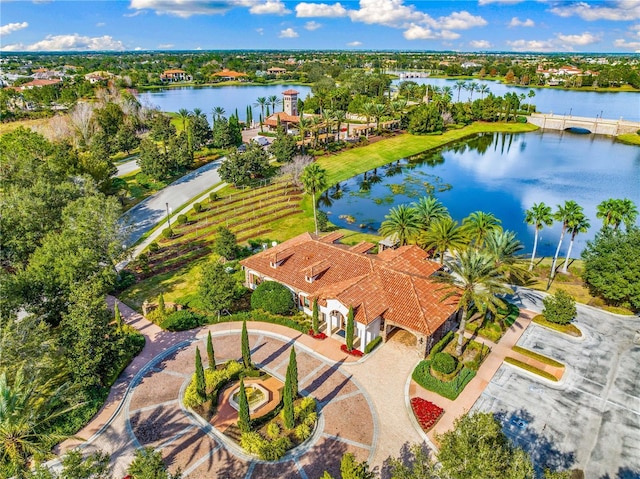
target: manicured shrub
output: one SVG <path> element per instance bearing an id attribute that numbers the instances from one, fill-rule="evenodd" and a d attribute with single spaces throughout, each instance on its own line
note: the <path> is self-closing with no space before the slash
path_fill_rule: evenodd
<path id="1" fill-rule="evenodd" d="M 185 310 L 181 310 L 173 312 L 167 316 L 160 322 L 160 326 L 164 329 L 171 331 L 182 331 L 192 329 L 199 326 L 202 320 L 201 316 L 191 311 Z"/>
<path id="2" fill-rule="evenodd" d="M 187 223 L 188 222 L 188 218 L 186 215 L 182 214 L 181 214 L 177 216 L 176 223 L 179 225 L 183 225 Z"/>
<path id="3" fill-rule="evenodd" d="M 200 213 L 203 209 L 203 207 L 201 203 L 194 203 L 193 208 L 194 212 L 196 213 Z"/>
<path id="4" fill-rule="evenodd" d="M 165 228 L 162 232 L 162 234 L 163 238 L 168 239 L 172 238 L 174 235 L 174 234 L 171 228 Z"/>
<path id="5" fill-rule="evenodd" d="M 575 317 L 577 313 L 575 299 L 564 290 L 558 290 L 553 296 L 549 296 L 543 299 L 544 308 L 542 312 L 543 316 L 549 321 L 558 324 L 569 324 Z"/>
<path id="6" fill-rule="evenodd" d="M 196 347 L 195 364 L 195 371 L 194 375 L 196 392 L 203 402 L 206 398 L 205 376 L 204 371 L 202 364 L 200 352 L 198 347 Z"/>
<path id="7" fill-rule="evenodd" d="M 148 247 L 149 251 L 153 253 L 153 252 L 157 252 L 159 250 L 159 246 L 157 242 L 153 241 L 155 242 L 150 243 Z"/>
<path id="8" fill-rule="evenodd" d="M 434 370 L 439 372 L 443 374 L 450 374 L 456 370 L 457 362 L 455 358 L 449 354 L 444 352 L 440 352 L 433 356 L 432 364 L 431 365 Z"/>
<path id="9" fill-rule="evenodd" d="M 311 428 L 307 425 L 308 424 L 302 423 L 295 427 L 294 433 L 297 439 L 301 441 L 303 441 L 307 439 L 311 434 Z"/>
<path id="10" fill-rule="evenodd" d="M 455 400 L 468 383 L 477 374 L 473 370 L 463 367 L 458 374 L 455 380 L 447 382 L 443 382 L 430 374 L 431 360 L 422 360 L 414 370 L 412 377 L 419 385 L 428 390 L 435 392 L 448 399 Z"/>
<path id="11" fill-rule="evenodd" d="M 451 340 L 452 339 L 454 335 L 454 331 L 449 331 L 449 332 L 445 334 L 445 336 L 432 347 L 430 354 L 431 357 L 435 356 L 435 355 L 443 350 Z"/>
<path id="12" fill-rule="evenodd" d="M 348 352 L 350 352 L 353 350 L 354 334 L 354 313 L 352 305 L 349 309 L 347 319 L 345 337 L 345 341 Z"/>
<path id="13" fill-rule="evenodd" d="M 243 449 L 248 452 L 252 454 L 258 454 L 264 441 L 264 440 L 260 434 L 254 431 L 242 433 L 240 440 L 240 444 Z"/>
<path id="14" fill-rule="evenodd" d="M 270 461 L 274 461 L 280 459 L 286 452 L 291 446 L 291 440 L 287 437 L 281 437 L 273 441 L 269 442 L 269 441 L 263 439 L 260 449 L 258 453 L 259 457 L 264 460 Z"/>
<path id="15" fill-rule="evenodd" d="M 213 347 L 212 340 L 211 332 L 209 330 L 207 338 L 207 347 L 208 365 L 208 369 L 213 371 L 216 370 L 216 365 L 214 349 Z"/>
<path id="16" fill-rule="evenodd" d="M 382 337 L 378 336 L 368 343 L 365 348 L 364 353 L 367 354 L 374 350 L 381 342 L 382 344 Z"/>
<path id="17" fill-rule="evenodd" d="M 243 380 L 241 378 L 238 400 L 238 419 L 237 424 L 239 429 L 243 432 L 250 432 L 250 415 L 248 401 L 244 384 Z"/>
<path id="18" fill-rule="evenodd" d="M 280 428 L 277 423 L 273 422 L 269 423 L 266 429 L 267 435 L 272 439 L 276 439 L 280 434 Z"/>
<path id="19" fill-rule="evenodd" d="M 291 312 L 294 307 L 294 303 L 292 294 L 290 290 L 281 284 L 273 281 L 265 281 L 258 286 L 253 292 L 251 296 L 251 305 L 252 309 L 260 309 L 273 314 L 287 314 Z"/>
<path id="20" fill-rule="evenodd" d="M 209 196 L 210 201 L 213 202 L 217 200 L 218 200 L 219 196 L 218 196 L 217 192 L 211 192 Z"/>
<path id="21" fill-rule="evenodd" d="M 243 321 L 242 329 L 241 334 L 241 350 L 244 368 L 246 369 L 250 369 L 252 365 L 250 349 L 246 321 Z"/>

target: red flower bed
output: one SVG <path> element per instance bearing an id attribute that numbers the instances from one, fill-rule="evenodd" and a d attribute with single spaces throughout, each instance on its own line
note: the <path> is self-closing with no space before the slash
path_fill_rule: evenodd
<path id="1" fill-rule="evenodd" d="M 351 351 L 348 351 L 347 346 L 344 344 L 341 345 L 341 350 L 346 353 L 352 355 L 352 356 L 361 357 L 363 356 L 363 353 L 360 351 L 356 349 L 352 349 Z"/>
<path id="2" fill-rule="evenodd" d="M 432 428 L 443 414 L 444 410 L 436 405 L 419 397 L 415 397 L 410 400 L 413 412 L 423 430 L 426 432 Z"/>
<path id="3" fill-rule="evenodd" d="M 325 333 L 319 332 L 318 334 L 314 334 L 313 329 L 310 329 L 308 333 L 311 336 L 315 339 L 323 340 L 327 338 L 327 336 Z"/>

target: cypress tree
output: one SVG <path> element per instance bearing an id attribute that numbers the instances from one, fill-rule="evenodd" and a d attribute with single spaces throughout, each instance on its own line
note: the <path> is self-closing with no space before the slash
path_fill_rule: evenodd
<path id="1" fill-rule="evenodd" d="M 166 313 L 166 309 L 164 299 L 163 294 L 161 294 L 159 295 L 158 304 L 158 309 L 160 313 L 161 316 L 164 317 Z"/>
<path id="2" fill-rule="evenodd" d="M 282 410 L 284 424 L 287 429 L 293 429 L 295 425 L 294 418 L 294 411 L 292 391 L 291 376 L 289 373 L 289 369 L 288 367 L 283 393 L 283 412 Z"/>
<path id="3" fill-rule="evenodd" d="M 114 308 L 115 319 L 115 323 L 118 330 L 121 330 L 123 325 L 122 317 L 120 312 L 119 310 L 118 303 L 116 300 Z"/>
<path id="4" fill-rule="evenodd" d="M 243 324 L 241 338 L 241 348 L 244 367 L 248 369 L 252 367 L 250 352 L 248 335 L 246 323 L 244 319 Z"/>
<path id="5" fill-rule="evenodd" d="M 243 380 L 241 377 L 240 383 L 240 387 L 238 399 L 238 420 L 237 424 L 239 429 L 243 432 L 250 432 L 250 414 L 247 396 Z"/>
<path id="6" fill-rule="evenodd" d="M 317 335 L 319 331 L 319 315 L 318 304 L 317 299 L 314 299 L 313 305 L 312 316 L 312 325 L 313 335 Z"/>
<path id="7" fill-rule="evenodd" d="M 203 401 L 206 400 L 205 379 L 203 366 L 202 364 L 200 352 L 198 347 L 196 347 L 195 367 L 195 371 L 196 391 L 198 395 Z"/>
<path id="8" fill-rule="evenodd" d="M 346 326 L 346 331 L 345 336 L 346 346 L 348 351 L 353 351 L 354 331 L 354 316 L 353 307 L 350 307 L 349 309 Z"/>
<path id="9" fill-rule="evenodd" d="M 210 331 L 208 332 L 207 343 L 208 366 L 209 371 L 210 370 L 215 371 L 216 369 L 216 365 L 213 346 L 212 341 L 211 333 Z"/>
<path id="10" fill-rule="evenodd" d="M 294 400 L 297 397 L 299 392 L 298 389 L 298 376 L 297 363 L 296 352 L 293 346 L 290 353 L 290 359 L 286 374 L 289 380 L 290 385 L 291 389 L 291 395 Z"/>

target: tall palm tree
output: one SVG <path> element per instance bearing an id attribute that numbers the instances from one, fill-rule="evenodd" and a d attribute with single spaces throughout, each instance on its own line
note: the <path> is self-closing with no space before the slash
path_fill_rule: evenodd
<path id="1" fill-rule="evenodd" d="M 463 228 L 459 227 L 457 222 L 448 216 L 432 221 L 428 230 L 420 235 L 419 242 L 425 250 L 433 250 L 437 253 L 440 253 L 440 263 L 444 265 L 444 259 L 446 251 L 460 251 L 467 248 L 468 244 L 468 238 Z"/>
<path id="2" fill-rule="evenodd" d="M 463 80 L 459 80 L 455 82 L 455 87 L 453 88 L 457 89 L 458 93 L 457 98 L 457 102 L 461 101 L 460 100 L 460 94 L 462 89 L 466 89 L 467 85 L 467 83 Z"/>
<path id="3" fill-rule="evenodd" d="M 635 204 L 629 199 L 625 198 L 620 200 L 621 204 L 623 223 L 624 221 L 626 229 L 628 232 L 633 226 L 636 222 L 638 215 L 638 210 Z"/>
<path id="4" fill-rule="evenodd" d="M 479 249 L 484 245 L 485 239 L 490 231 L 502 229 L 500 225 L 501 221 L 495 217 L 492 213 L 486 213 L 482 211 L 475 211 L 467 217 L 463 219 L 462 225 L 470 239 L 472 240 L 475 248 Z"/>
<path id="5" fill-rule="evenodd" d="M 570 258 L 575 238 L 579 233 L 586 233 L 591 226 L 589 221 L 587 217 L 582 213 L 578 213 L 571 217 L 567 227 L 567 231 L 571 234 L 571 238 L 569 246 L 562 269 L 563 273 L 567 274 L 568 270 L 568 262 Z"/>
<path id="6" fill-rule="evenodd" d="M 337 129 L 337 137 L 336 141 L 340 141 L 340 130 L 342 125 L 346 120 L 346 112 L 343 110 L 336 110 L 334 111 L 333 112 L 333 120 L 335 121 Z"/>
<path id="7" fill-rule="evenodd" d="M 277 95 L 272 95 L 267 98 L 268 105 L 269 103 L 271 106 L 272 111 L 275 113 L 277 104 L 281 103 L 281 100 L 279 99 Z"/>
<path id="8" fill-rule="evenodd" d="M 603 228 L 606 228 L 613 224 L 616 230 L 622 220 L 619 209 L 617 204 L 618 200 L 611 198 L 601 202 L 597 207 L 596 217 L 603 220 Z"/>
<path id="9" fill-rule="evenodd" d="M 546 226 L 550 226 L 553 222 L 552 209 L 543 202 L 539 203 L 534 205 L 529 209 L 525 211 L 525 222 L 530 225 L 534 225 L 535 229 L 534 242 L 533 250 L 529 267 L 529 271 L 532 271 L 539 237 L 539 232 Z"/>
<path id="10" fill-rule="evenodd" d="M 221 119 L 225 114 L 226 113 L 224 108 L 219 106 L 212 108 L 213 123 L 215 124 L 216 121 Z"/>
<path id="11" fill-rule="evenodd" d="M 305 144 L 306 134 L 309 130 L 311 126 L 311 122 L 308 118 L 304 118 L 303 114 L 301 114 L 298 125 L 298 129 L 301 137 L 302 143 L 302 150 L 303 156 L 305 153 Z"/>
<path id="12" fill-rule="evenodd" d="M 333 126 L 333 122 L 334 118 L 332 110 L 326 109 L 322 113 L 322 118 L 325 128 L 325 144 L 328 144 L 329 140 L 329 136 L 331 133 Z"/>
<path id="13" fill-rule="evenodd" d="M 182 122 L 182 127 L 185 132 L 187 131 L 187 123 L 191 115 L 191 114 L 187 109 L 183 108 L 179 109 L 178 114 Z"/>
<path id="14" fill-rule="evenodd" d="M 504 275 L 500 272 L 491 256 L 472 249 L 468 249 L 461 252 L 457 252 L 453 258 L 447 261 L 448 271 L 440 271 L 437 277 L 438 281 L 448 284 L 448 290 L 442 301 L 452 298 L 457 298 L 458 307 L 461 311 L 461 320 L 458 332 L 458 340 L 456 350 L 458 356 L 462 355 L 463 338 L 470 310 L 474 307 L 479 311 L 489 311 L 495 315 L 498 308 L 504 308 L 506 304 L 496 295 L 511 293 L 513 292 L 506 284 Z"/>
<path id="15" fill-rule="evenodd" d="M 315 234 L 318 234 L 317 212 L 316 195 L 326 188 L 326 171 L 320 167 L 317 163 L 312 163 L 306 167 L 300 179 L 301 179 L 303 185 L 306 192 L 312 195 L 314 217 L 315 229 Z"/>
<path id="16" fill-rule="evenodd" d="M 525 247 L 517 238 L 515 232 L 509 230 L 503 231 L 497 230 L 493 230 L 486 236 L 486 246 L 485 250 L 494 260 L 495 266 L 505 277 L 511 283 L 517 282 L 522 283 L 528 278 L 528 272 L 521 262 L 519 261 L 520 257 L 517 253 Z"/>
<path id="17" fill-rule="evenodd" d="M 379 232 L 383 237 L 396 236 L 401 246 L 406 245 L 410 239 L 414 238 L 419 232 L 419 221 L 414 209 L 407 205 L 401 204 L 394 208 L 391 208 L 385 219 L 381 224 Z"/>
<path id="18" fill-rule="evenodd" d="M 479 89 L 479 86 L 477 82 L 471 82 L 467 85 L 466 90 L 470 92 L 469 102 L 470 101 L 472 101 L 473 95 L 473 93 Z"/>
<path id="19" fill-rule="evenodd" d="M 367 103 L 365 103 L 362 108 L 362 112 L 364 113 L 366 120 L 367 125 L 366 134 L 366 138 L 370 137 L 369 136 L 369 126 L 371 118 L 374 117 L 375 113 L 375 104 L 371 102 Z"/>
<path id="20" fill-rule="evenodd" d="M 478 90 L 481 95 L 481 99 L 484 99 L 484 95 L 489 93 L 490 91 L 489 87 L 485 84 L 481 84 Z"/>
<path id="21" fill-rule="evenodd" d="M 314 140 L 314 148 L 317 148 L 318 144 L 319 132 L 320 127 L 323 125 L 323 121 L 321 117 L 317 115 L 314 115 L 311 119 L 311 126 L 313 130 Z"/>
<path id="22" fill-rule="evenodd" d="M 263 121 L 265 117 L 264 115 L 265 111 L 265 107 L 268 105 L 268 101 L 266 97 L 258 97 L 254 106 L 259 106 L 261 109 L 261 114 L 260 121 L 261 131 L 263 131 Z"/>
<path id="23" fill-rule="evenodd" d="M 449 215 L 447 208 L 436 198 L 433 196 L 427 196 L 421 198 L 416 202 L 411 205 L 415 210 L 420 222 L 420 226 L 423 231 L 427 230 L 433 221 L 440 219 Z"/>
<path id="24" fill-rule="evenodd" d="M 381 103 L 375 103 L 374 106 L 373 111 L 373 115 L 376 121 L 376 128 L 378 135 L 380 132 L 380 121 L 383 116 L 387 113 L 387 106 Z"/>
<path id="25" fill-rule="evenodd" d="M 562 222 L 562 228 L 560 237 L 553 261 L 550 273 L 550 280 L 555 276 L 555 269 L 557 260 L 564 237 L 564 236 L 571 221 L 579 214 L 583 214 L 582 207 L 572 200 L 568 200 L 562 205 L 557 205 L 557 210 L 553 216 L 556 221 Z"/>

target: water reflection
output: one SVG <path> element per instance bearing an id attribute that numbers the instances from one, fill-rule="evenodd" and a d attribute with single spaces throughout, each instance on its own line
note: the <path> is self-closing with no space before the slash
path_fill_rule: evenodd
<path id="1" fill-rule="evenodd" d="M 359 175 L 328 190 L 328 196 L 333 202 L 322 200 L 319 205 L 330 214 L 331 221 L 342 227 L 368 229 L 375 232 L 391 206 L 403 203 L 410 203 L 425 195 L 433 194 L 448 208 L 453 218 L 459 221 L 473 211 L 480 210 L 492 213 L 502 220 L 504 228 L 515 231 L 527 250 L 532 248 L 534 230 L 524 223 L 524 210 L 541 200 L 555 209 L 557 205 L 571 199 L 583 206 L 592 226 L 587 234 L 577 236 L 574 248 L 577 255 L 602 224 L 595 216 L 597 204 L 608 198 L 630 198 L 640 207 L 640 148 L 616 143 L 610 139 L 593 135 L 587 139 L 583 136 L 566 133 L 535 132 L 526 134 L 482 134 L 439 150 L 428 152 L 395 162 Z M 552 255 L 558 238 L 560 225 L 543 230 L 539 253 L 543 255 Z"/>

